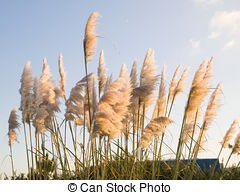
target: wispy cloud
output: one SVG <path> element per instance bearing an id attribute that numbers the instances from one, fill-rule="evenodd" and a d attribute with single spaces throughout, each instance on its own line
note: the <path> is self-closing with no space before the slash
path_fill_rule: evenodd
<path id="1" fill-rule="evenodd" d="M 197 49 L 195 48 L 199 48 L 200 44 L 200 41 L 195 40 L 193 39 L 189 39 L 189 43 L 190 43 L 192 48 Z"/>
<path id="2" fill-rule="evenodd" d="M 219 5 L 223 3 L 223 0 L 194 0 L 196 4 L 200 5 L 201 6 L 206 7 L 215 5 Z"/>
<path id="3" fill-rule="evenodd" d="M 215 13 L 215 14 L 211 20 L 210 23 L 210 28 L 216 32 L 223 32 L 228 34 L 229 35 L 235 35 L 239 33 L 240 33 L 240 10 L 235 10 L 230 12 L 224 11 Z"/>
<path id="4" fill-rule="evenodd" d="M 228 40 L 228 42 L 222 47 L 222 51 L 231 49 L 236 46 L 240 39 L 240 10 L 234 10 L 232 11 L 226 11 L 216 12 L 212 18 L 211 19 L 209 25 L 211 33 L 208 36 L 209 39 L 214 39 L 220 36 L 224 39 L 222 40 Z"/>
<path id="5" fill-rule="evenodd" d="M 215 31 L 211 32 L 211 34 L 207 37 L 210 39 L 214 39 L 218 37 L 221 33 L 219 32 L 213 32 Z"/>
<path id="6" fill-rule="evenodd" d="M 227 50 L 233 48 L 235 45 L 236 47 L 236 41 L 234 40 L 230 40 L 232 41 L 227 42 L 223 48 L 223 50 Z"/>

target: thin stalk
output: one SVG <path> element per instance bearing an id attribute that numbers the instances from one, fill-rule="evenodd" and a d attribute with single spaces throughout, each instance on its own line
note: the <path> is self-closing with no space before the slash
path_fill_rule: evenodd
<path id="1" fill-rule="evenodd" d="M 233 149 L 231 153 L 232 154 L 230 154 L 226 163 L 224 167 L 224 170 L 225 170 L 230 160 L 233 153 Z M 224 171 L 223 171 L 221 175 L 220 180 L 222 180 L 226 172 Z M 238 167 L 238 166 L 237 165 L 237 167 Z"/>
<path id="2" fill-rule="evenodd" d="M 54 128 L 56 132 L 56 133 L 52 134 L 56 136 L 56 140 L 57 140 L 56 144 L 57 150 L 59 156 L 60 162 L 62 169 L 62 171 L 65 178 L 66 172 L 66 168 L 62 160 L 62 156 L 61 154 L 59 140 L 63 147 L 64 155 L 66 158 L 63 160 L 66 161 L 67 165 L 69 169 L 69 173 L 70 172 L 70 168 L 66 152 L 66 148 L 67 149 L 61 134 L 60 128 L 55 115 L 54 114 L 53 120 Z"/>
<path id="3" fill-rule="evenodd" d="M 83 151 L 82 149 L 83 155 L 83 170 L 85 170 L 85 136 L 86 128 L 86 124 L 84 123 L 86 123 L 85 119 L 86 121 L 85 116 L 85 111 L 84 109 L 84 114 L 83 119 L 84 117 L 83 121 L 84 119 L 83 132 L 83 139 L 82 137 L 83 141 Z"/>
<path id="4" fill-rule="evenodd" d="M 66 147 L 67 134 L 66 121 L 65 119 L 65 123 L 64 134 L 64 144 Z M 66 153 L 64 153 L 64 166 L 66 169 Z"/>
<path id="5" fill-rule="evenodd" d="M 177 150 L 176 157 L 176 164 L 175 168 L 174 175 L 173 179 L 176 180 L 178 176 L 179 163 L 181 155 L 182 142 L 182 138 L 185 124 L 185 113 L 184 115 L 181 128 L 179 139 Z"/>
<path id="6" fill-rule="evenodd" d="M 74 134 L 72 128 L 70 120 L 69 123 L 69 127 L 72 139 L 73 143 L 73 145 L 75 153 L 75 164 L 74 162 L 75 168 L 75 172 L 77 172 L 76 161 L 76 143 L 74 139 Z"/>
<path id="7" fill-rule="evenodd" d="M 123 149 L 122 151 L 123 145 L 123 134 L 122 132 L 121 139 L 121 151 L 120 158 L 124 157 L 123 156 Z"/>
<path id="8" fill-rule="evenodd" d="M 87 80 L 87 90 L 88 104 L 89 117 L 90 127 L 90 131 L 92 126 L 91 108 L 90 105 L 91 107 L 90 102 L 90 96 L 89 92 L 88 77 Z M 85 49 L 84 50 L 84 57 L 85 67 L 85 71 L 86 77 L 88 75 L 87 64 L 87 60 L 85 56 L 86 56 Z"/>
<path id="9" fill-rule="evenodd" d="M 179 163 L 182 151 L 181 152 L 182 148 L 182 139 L 185 126 L 186 118 L 186 112 L 189 105 L 191 95 L 191 91 L 188 98 L 187 104 L 185 109 L 183 118 L 182 123 L 179 139 L 178 146 L 177 145 L 176 161 L 175 169 L 173 179 L 175 179 L 175 181 L 178 177 L 178 175 Z"/>
<path id="10" fill-rule="evenodd" d="M 95 137 L 94 140 L 91 136 L 90 140 L 91 138 L 91 155 L 89 156 L 92 156 L 92 165 L 94 174 L 92 175 L 95 175 L 95 154 L 96 152 L 95 147 L 95 143 L 94 145 L 95 141 Z M 89 164 L 89 169 L 90 167 L 90 163 Z M 90 162 L 90 158 L 89 161 Z M 89 180 L 89 177 L 88 178 Z"/>
<path id="11" fill-rule="evenodd" d="M 128 135 L 129 137 L 128 132 L 125 137 L 125 153 L 128 161 L 128 155 L 129 157 L 128 152 L 128 144 L 129 140 Z"/>
<path id="12" fill-rule="evenodd" d="M 26 152 L 27 159 L 28 173 L 28 178 L 29 180 L 31 176 L 30 175 L 30 166 L 29 159 L 28 148 L 27 135 L 26 130 L 25 121 L 23 121 L 24 131 L 25 142 Z"/>
<path id="13" fill-rule="evenodd" d="M 62 159 L 60 147 L 59 141 L 59 137 L 62 141 L 62 138 L 59 128 L 57 121 L 56 122 L 55 124 L 55 116 L 52 121 L 53 125 L 54 128 L 52 129 L 55 137 L 54 141 L 55 140 L 56 140 L 55 144 L 59 159 L 63 172 L 65 172 L 64 167 L 64 165 Z M 56 126 L 57 124 L 57 128 Z M 63 144 L 63 141 L 62 142 Z"/>
<path id="14" fill-rule="evenodd" d="M 134 157 L 135 149 L 135 131 L 136 131 L 135 127 L 134 123 L 135 125 L 135 113 L 133 116 L 133 136 L 132 149 L 132 153 Z"/>
<path id="15" fill-rule="evenodd" d="M 232 150 L 231 154 L 230 154 L 228 159 L 225 165 L 224 169 L 226 169 L 227 166 L 233 153 L 233 152 Z"/>
<path id="16" fill-rule="evenodd" d="M 10 151 L 11 164 L 12 168 L 12 173 L 13 181 L 15 178 L 15 174 L 14 167 L 13 158 L 12 145 L 10 144 L 9 143 Z"/>
<path id="17" fill-rule="evenodd" d="M 41 181 L 42 177 L 42 167 L 41 163 L 42 159 L 41 158 L 40 147 L 40 143 L 39 134 L 37 137 L 38 146 L 38 150 L 39 162 L 38 160 L 39 164 L 39 178 Z"/>
<path id="18" fill-rule="evenodd" d="M 143 111 L 142 118 L 142 124 L 141 135 L 142 137 L 144 129 L 145 115 L 145 103 L 143 104 L 143 108 L 142 113 Z M 143 151 L 141 148 L 141 154 L 140 158 L 142 161 L 143 155 Z"/>
<path id="19" fill-rule="evenodd" d="M 55 158 L 54 145 L 54 136 L 52 131 L 50 131 L 51 135 L 51 146 L 52 150 L 53 160 L 55 164 L 54 167 L 55 165 L 54 169 L 54 174 L 56 179 L 57 175 L 56 162 Z M 37 146 L 36 147 L 37 149 Z"/>
<path id="20" fill-rule="evenodd" d="M 99 150 L 98 152 L 99 148 L 97 148 L 97 141 L 98 140 L 94 139 L 94 155 L 96 168 L 96 172 L 95 170 L 96 176 L 95 179 L 98 179 L 99 177 L 99 167 L 98 169 L 99 165 L 99 154 L 98 156 L 99 152 L 98 154 Z M 93 168 L 95 169 L 95 167 Z"/>
<path id="21" fill-rule="evenodd" d="M 102 180 L 104 180 L 105 176 L 105 172 L 106 166 L 108 159 L 108 152 L 110 144 L 110 140 L 108 136 L 107 145 L 105 156 L 104 165 L 102 173 Z"/>
<path id="22" fill-rule="evenodd" d="M 35 148 L 36 152 L 35 153 L 35 157 L 36 171 L 36 179 L 38 179 L 37 176 L 40 171 L 39 172 L 39 168 L 38 153 L 38 145 L 37 136 L 35 133 Z M 34 174 L 35 176 L 35 171 Z"/>
<path id="23" fill-rule="evenodd" d="M 222 145 L 218 155 L 217 159 L 219 159 L 222 151 L 223 149 L 223 143 Z"/>
<path id="24" fill-rule="evenodd" d="M 194 121 L 193 131 L 191 136 L 191 140 L 189 148 L 189 151 L 188 160 L 190 160 L 191 151 L 192 149 L 193 139 L 195 132 L 196 125 L 198 113 L 198 111 L 197 109 Z"/>
<path id="25" fill-rule="evenodd" d="M 74 146 L 75 155 L 75 161 L 76 173 L 80 172 L 79 171 L 79 169 L 77 161 L 77 126 L 75 122 L 74 126 L 75 140 L 74 138 L 75 142 L 75 148 Z"/>
<path id="26" fill-rule="evenodd" d="M 34 164 L 33 151 L 32 137 L 31 128 L 30 122 L 28 123 L 29 127 L 29 131 L 30 139 L 31 151 L 32 165 L 33 181 L 35 179 L 34 168 Z"/>
<path id="27" fill-rule="evenodd" d="M 223 144 L 225 143 L 223 143 L 219 152 L 216 162 L 215 161 L 214 166 L 211 173 L 210 178 L 212 178 L 216 168 L 217 163 L 219 160 L 220 155 L 223 149 Z M 218 160 L 218 161 L 217 162 L 217 160 Z"/>
<path id="28" fill-rule="evenodd" d="M 47 160 L 46 162 L 45 148 L 45 138 L 44 134 L 41 134 L 42 142 L 42 146 L 43 156 L 43 160 L 44 174 L 44 180 L 46 180 L 47 176 L 46 166 Z"/>
<path id="29" fill-rule="evenodd" d="M 198 143 L 198 140 L 195 145 L 195 147 L 197 147 L 196 151 L 194 155 L 193 160 L 191 167 L 192 170 L 190 174 L 189 179 L 192 179 L 193 175 L 194 170 L 193 172 L 193 170 L 195 166 L 196 163 L 199 150 L 202 137 L 205 127 L 206 122 L 204 122 L 201 129 L 203 130 L 200 130 L 200 136 L 199 134 L 200 138 Z"/>
<path id="30" fill-rule="evenodd" d="M 137 119 L 138 117 L 137 122 L 137 149 L 139 145 L 139 135 L 140 137 L 139 133 L 140 119 L 140 109 L 141 105 L 140 98 L 139 99 L 138 110 Z M 138 153 L 137 151 L 136 155 Z"/>
<path id="31" fill-rule="evenodd" d="M 176 95 L 173 96 L 173 101 L 172 99 L 171 105 L 167 116 L 167 109 L 170 98 L 168 94 L 168 96 L 166 105 L 165 116 L 171 117 L 170 116 L 172 110 L 173 104 L 175 100 Z M 165 131 L 162 135 L 160 145 L 159 154 L 157 155 L 160 155 L 160 161 L 161 159 L 162 147 L 165 134 Z"/>
<path id="32" fill-rule="evenodd" d="M 201 141 L 202 140 L 202 136 L 205 128 L 206 122 L 204 122 L 202 128 L 200 129 L 203 129 L 199 131 L 202 131 L 200 133 L 200 137 L 199 142 L 200 143 L 196 142 L 195 147 L 197 147 L 196 153 L 194 155 L 194 159 L 196 159 L 198 155 L 199 150 Z"/>
<path id="33" fill-rule="evenodd" d="M 154 139 L 154 144 L 153 157 L 152 172 L 152 180 L 156 179 L 155 178 L 155 165 L 156 161 L 157 149 L 157 138 Z"/>
<path id="34" fill-rule="evenodd" d="M 118 136 L 117 143 L 118 147 L 117 148 L 117 157 L 119 165 L 120 165 L 120 140 Z"/>
<path id="35" fill-rule="evenodd" d="M 236 168 L 238 168 L 240 164 L 240 161 L 239 161 Z"/>

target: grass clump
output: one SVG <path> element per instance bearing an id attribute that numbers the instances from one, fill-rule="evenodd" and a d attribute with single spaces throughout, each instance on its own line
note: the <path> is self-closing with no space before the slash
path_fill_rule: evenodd
<path id="1" fill-rule="evenodd" d="M 176 149 L 170 148 L 165 141 L 165 132 L 176 122 L 172 117 L 173 107 L 179 95 L 186 91 L 189 67 L 179 76 L 182 65 L 178 66 L 170 83 L 168 91 L 166 82 L 165 73 L 166 66 L 164 65 L 161 74 L 157 75 L 153 49 L 148 49 L 141 70 L 139 79 L 137 72 L 137 61 L 135 60 L 129 75 L 126 65 L 122 65 L 118 79 L 113 81 L 112 76 L 107 76 L 103 49 L 100 54 L 97 77 L 94 73 L 88 73 L 88 68 L 96 52 L 97 35 L 95 30 L 99 13 L 95 12 L 89 17 L 85 31 L 85 36 L 83 41 L 84 53 L 85 76 L 71 89 L 69 96 L 65 93 L 66 76 L 63 65 L 63 57 L 60 53 L 58 63 L 60 78 L 58 87 L 54 83 L 47 60 L 44 58 L 41 78 L 34 77 L 31 71 L 30 61 L 26 65 L 22 74 L 20 91 L 21 97 L 20 108 L 25 139 L 26 156 L 28 171 L 27 175 L 21 174 L 17 176 L 14 169 L 12 145 L 16 139 L 15 129 L 19 127 L 17 120 L 17 109 L 12 111 L 9 121 L 9 144 L 11 153 L 12 171 L 12 179 L 30 179 L 34 180 L 49 179 L 101 179 L 118 180 L 139 179 L 144 180 L 157 179 L 228 179 L 239 178 L 239 167 L 226 168 L 218 169 L 216 163 L 206 170 L 199 167 L 197 161 L 199 153 L 203 150 L 206 142 L 206 134 L 213 122 L 221 105 L 222 86 L 221 81 L 215 88 L 211 85 L 213 58 L 202 63 L 197 70 L 192 81 L 186 102 Z M 238 126 L 238 122 L 235 120 L 221 143 L 222 147 L 217 158 L 219 160 L 222 150 L 228 145 Z M 170 163 L 164 159 L 163 147 L 167 148 L 174 157 L 174 163 Z M 228 162 L 231 156 L 239 152 L 240 135 L 236 137 Z M 205 113 L 201 116 L 202 107 L 209 95 L 210 97 Z M 67 110 L 61 112 L 60 107 L 61 103 L 65 104 Z M 155 96 L 155 91 L 160 80 L 158 96 Z M 150 106 L 154 106 L 153 113 L 149 114 Z"/>

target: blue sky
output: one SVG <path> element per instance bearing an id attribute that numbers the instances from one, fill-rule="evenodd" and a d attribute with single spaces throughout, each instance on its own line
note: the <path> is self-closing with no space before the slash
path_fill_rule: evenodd
<path id="1" fill-rule="evenodd" d="M 57 84 L 59 77 L 57 63 L 59 53 L 62 52 L 63 56 L 64 67 L 67 73 L 67 94 L 78 80 L 84 75 L 83 54 L 82 42 L 84 35 L 84 30 L 87 19 L 93 11 L 98 11 L 102 15 L 97 30 L 99 36 L 95 59 L 89 66 L 89 72 L 96 72 L 97 63 L 100 50 L 104 50 L 106 64 L 109 74 L 113 73 L 115 77 L 119 74 L 120 67 L 124 62 L 130 70 L 134 59 L 137 59 L 139 69 L 142 64 L 147 48 L 154 48 L 156 63 L 159 74 L 162 67 L 166 63 L 166 70 L 167 82 L 170 82 L 173 73 L 180 62 L 185 67 L 190 66 L 190 75 L 192 76 L 201 62 L 205 59 L 210 59 L 211 55 L 215 57 L 213 70 L 214 76 L 212 83 L 215 87 L 219 81 L 223 81 L 223 105 L 211 129 L 209 129 L 208 136 L 207 152 L 203 152 L 202 156 L 216 157 L 219 150 L 219 143 L 234 119 L 240 119 L 240 92 L 239 88 L 240 58 L 240 0 L 192 0 L 170 1 L 148 0 L 123 0 L 119 1 L 95 0 L 78 0 L 65 1 L 61 0 L 21 1 L 14 1 L 1 0 L 0 5 L 0 58 L 1 74 L 0 79 L 1 99 L 0 122 L 0 173 L 10 173 L 10 161 L 7 157 L 9 152 L 7 135 L 9 114 L 12 108 L 19 107 L 20 99 L 18 90 L 20 86 L 20 78 L 26 61 L 31 61 L 32 70 L 36 76 L 40 76 L 42 67 L 42 61 L 45 55 Z M 173 128 L 169 132 L 167 138 L 173 148 L 179 133 L 178 131 L 188 91 L 185 91 L 178 99 L 174 108 L 172 118 L 177 121 Z M 23 130 L 19 129 L 19 142 L 14 145 L 16 168 L 19 173 L 25 171 L 25 161 Z M 223 151 L 223 156 L 226 160 L 229 151 Z M 232 162 L 236 162 L 237 157 L 233 157 Z M 187 81 L 191 82 L 192 77 Z"/>

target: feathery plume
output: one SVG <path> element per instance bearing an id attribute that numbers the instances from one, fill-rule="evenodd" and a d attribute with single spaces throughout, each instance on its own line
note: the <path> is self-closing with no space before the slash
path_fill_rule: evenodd
<path id="1" fill-rule="evenodd" d="M 14 141 L 17 141 L 15 129 L 19 128 L 20 124 L 18 122 L 17 109 L 15 108 L 11 111 L 8 122 L 9 126 L 8 137 L 9 135 L 9 143 L 10 147 L 12 145 Z"/>
<path id="2" fill-rule="evenodd" d="M 92 73 L 89 74 L 79 81 L 77 83 L 74 88 L 71 89 L 70 95 L 65 104 L 66 105 L 66 109 L 65 116 L 66 120 L 71 120 L 71 121 L 75 120 L 75 121 L 78 125 L 82 125 L 83 123 L 83 119 L 82 119 L 85 112 L 85 118 L 86 116 L 88 130 L 90 131 L 90 126 L 89 117 L 88 110 L 89 112 L 88 106 L 87 87 L 87 83 L 88 85 L 91 114 L 92 119 L 94 118 L 96 110 L 97 110 L 97 105 L 96 84 L 96 76 Z"/>
<path id="3" fill-rule="evenodd" d="M 183 138 L 183 143 L 187 143 L 188 141 L 191 137 L 193 132 L 194 124 L 190 123 L 188 123 L 184 125 Z"/>
<path id="4" fill-rule="evenodd" d="M 65 90 L 66 78 L 66 74 L 63 67 L 62 56 L 63 58 L 62 53 L 60 53 L 58 63 L 60 78 L 59 83 L 59 87 L 63 95 L 64 99 L 66 99 Z"/>
<path id="5" fill-rule="evenodd" d="M 206 135 L 207 130 L 208 130 L 217 114 L 217 112 L 219 109 L 221 105 L 220 102 L 221 98 L 220 93 L 221 95 L 221 91 L 222 83 L 220 82 L 217 86 L 213 93 L 212 94 L 205 113 L 202 127 L 201 127 L 199 136 L 197 142 L 197 143 L 194 148 L 194 153 L 198 151 L 197 150 L 196 145 L 199 145 L 200 150 L 203 149 L 203 146 L 206 141 L 205 137 Z"/>
<path id="6" fill-rule="evenodd" d="M 166 91 L 165 78 L 165 68 L 166 68 L 164 64 L 161 75 L 161 81 L 159 87 L 158 99 L 157 99 L 156 103 L 152 117 L 153 118 L 151 119 L 156 118 L 160 116 L 164 116 L 165 109 L 166 105 L 166 93 L 165 89 Z"/>
<path id="7" fill-rule="evenodd" d="M 121 68 L 119 77 L 128 77 L 127 73 L 127 69 L 125 63 L 124 65 L 123 63 Z"/>
<path id="8" fill-rule="evenodd" d="M 177 78 L 178 76 L 182 65 L 180 64 L 179 64 L 173 76 L 172 80 L 170 84 L 169 91 L 169 96 L 168 94 L 169 98 L 168 96 L 169 101 L 171 101 L 173 97 L 174 93 L 176 87 L 178 82 L 177 83 Z"/>
<path id="9" fill-rule="evenodd" d="M 205 67 L 206 68 L 207 59 L 206 61 L 205 59 L 199 67 L 195 74 L 194 78 L 192 82 L 192 87 L 197 86 L 203 79 L 206 71 Z"/>
<path id="10" fill-rule="evenodd" d="M 47 61 L 45 57 L 43 61 L 43 66 L 41 78 L 40 77 L 41 94 L 43 98 L 44 103 L 47 104 L 47 103 L 54 104 L 56 99 L 56 95 L 54 91 L 55 90 L 55 86 L 53 82 L 51 81 L 52 77 L 49 66 L 47 63 Z"/>
<path id="11" fill-rule="evenodd" d="M 133 63 L 130 75 L 130 81 L 132 88 L 133 89 L 137 88 L 138 85 L 137 80 L 137 62 L 138 61 L 134 60 L 134 63 Z M 133 119 L 134 115 L 138 114 L 137 113 L 137 110 L 139 98 L 139 96 L 134 95 L 134 91 L 132 90 L 131 103 L 131 107 L 130 105 L 132 118 Z M 137 122 L 136 120 L 132 120 L 134 121 L 134 124 L 132 125 L 136 126 Z M 136 129 L 135 127 L 134 129 Z"/>
<path id="12" fill-rule="evenodd" d="M 36 129 L 36 135 L 41 134 L 45 132 L 47 128 L 46 125 L 47 118 L 49 117 L 49 112 L 48 114 L 46 106 L 43 106 L 41 107 L 37 110 L 36 115 L 33 121 L 33 125 Z"/>
<path id="13" fill-rule="evenodd" d="M 213 76 L 212 71 L 212 66 L 214 58 L 213 56 L 212 56 L 207 65 L 204 77 L 204 79 L 211 80 L 209 79 Z"/>
<path id="14" fill-rule="evenodd" d="M 94 125 L 94 132 L 99 134 L 103 136 L 108 136 L 110 140 L 111 140 L 121 135 L 123 127 L 123 121 L 128 112 L 128 106 L 130 105 L 130 101 L 132 88 L 131 89 L 130 79 L 127 77 L 119 77 L 118 79 L 111 84 L 101 98 L 96 112 L 96 117 Z"/>
<path id="15" fill-rule="evenodd" d="M 154 60 L 154 51 L 151 49 L 149 49 L 145 57 L 143 65 L 141 70 L 140 77 L 140 85 L 139 89 L 140 89 L 144 91 L 145 92 L 141 94 L 140 99 L 141 102 L 145 103 L 145 108 L 149 107 L 152 103 L 152 99 L 154 95 L 154 92 L 158 76 L 156 73 L 156 68 L 154 65 L 155 61 Z M 137 88 L 136 89 L 137 91 Z"/>
<path id="16" fill-rule="evenodd" d="M 85 37 L 83 42 L 84 46 L 84 51 L 85 61 L 86 65 L 90 63 L 92 61 L 92 57 L 95 53 L 97 38 L 97 34 L 93 31 L 95 31 L 95 27 L 99 24 L 96 21 L 100 16 L 98 12 L 93 12 L 88 19 L 85 30 Z"/>
<path id="17" fill-rule="evenodd" d="M 17 136 L 15 131 L 13 130 L 9 130 L 8 134 L 9 140 L 9 145 L 11 145 L 15 142 L 13 141 L 17 141 Z"/>
<path id="18" fill-rule="evenodd" d="M 94 74 L 90 74 L 88 78 L 88 82 L 84 84 L 85 88 L 84 106 L 84 107 L 86 114 L 86 118 L 89 132 L 90 131 L 91 131 L 90 123 L 89 116 L 89 110 L 88 106 L 89 106 L 90 103 L 91 120 L 93 121 L 95 117 L 95 113 L 97 109 L 97 104 L 98 104 L 97 100 L 96 85 L 96 76 Z M 88 104 L 87 86 L 88 84 L 89 96 L 89 104 Z"/>
<path id="19" fill-rule="evenodd" d="M 36 113 L 38 109 L 43 101 L 41 93 L 41 88 L 39 79 L 36 77 L 34 78 L 33 91 L 33 113 Z"/>
<path id="20" fill-rule="evenodd" d="M 188 75 L 189 67 L 185 69 L 181 77 L 178 82 L 174 91 L 174 95 L 176 99 L 176 96 L 185 91 L 184 90 L 184 89 L 187 83 L 186 80 L 188 77 Z"/>
<path id="21" fill-rule="evenodd" d="M 19 128 L 20 124 L 18 122 L 17 109 L 15 108 L 11 111 L 8 122 L 9 124 L 9 130 L 14 130 L 18 128 Z"/>
<path id="22" fill-rule="evenodd" d="M 206 61 L 203 62 L 200 66 L 198 70 L 196 71 L 192 84 L 188 98 L 188 102 L 185 109 L 186 120 L 188 123 L 192 123 L 193 122 L 197 111 L 201 106 L 204 100 L 210 91 L 210 86 L 209 82 L 212 76 L 211 70 L 212 64 L 212 60 L 213 58 L 212 57 L 209 64 L 208 62 L 208 68 L 206 68 Z"/>
<path id="23" fill-rule="evenodd" d="M 235 141 L 232 152 L 234 154 L 240 152 L 240 132 L 235 139 Z"/>
<path id="24" fill-rule="evenodd" d="M 59 106 L 60 102 L 59 98 L 63 95 L 62 91 L 57 87 L 55 85 L 52 80 L 52 76 L 50 72 L 50 69 L 47 63 L 46 58 L 44 58 L 43 63 L 42 76 L 41 74 L 40 81 L 40 96 L 36 98 L 39 103 L 40 103 L 39 108 L 38 107 L 33 123 L 34 121 L 34 125 L 36 128 L 36 134 L 43 133 L 49 126 L 51 122 L 53 116 L 55 112 L 59 112 L 60 111 Z M 37 82 L 36 85 L 38 85 Z"/>
<path id="25" fill-rule="evenodd" d="M 220 82 L 217 86 L 215 90 L 212 94 L 204 117 L 204 120 L 206 124 L 205 125 L 205 129 L 206 127 L 208 128 L 212 123 L 217 114 L 218 109 L 220 108 L 221 104 L 220 105 L 221 95 L 220 97 L 222 90 L 222 82 Z"/>
<path id="26" fill-rule="evenodd" d="M 31 92 L 33 85 L 33 77 L 30 64 L 32 63 L 29 61 L 28 61 L 24 68 L 20 82 L 21 82 L 21 86 L 19 90 L 20 93 L 22 97 L 23 98 Z M 22 104 L 21 107 L 22 109 Z"/>
<path id="27" fill-rule="evenodd" d="M 148 124 L 144 130 L 143 135 L 140 142 L 138 147 L 141 148 L 148 148 L 148 144 L 153 141 L 153 137 L 158 137 L 162 135 L 165 131 L 168 125 L 169 125 L 174 122 L 174 121 L 167 117 L 158 117 L 156 118 L 151 120 L 149 124 Z"/>
<path id="28" fill-rule="evenodd" d="M 21 100 L 20 109 L 22 111 L 23 121 L 30 121 L 30 120 L 32 117 L 31 109 L 33 102 L 32 93 L 33 81 L 33 77 L 30 64 L 30 61 L 28 61 L 24 68 L 20 82 L 21 82 L 21 86 L 19 90 L 21 96 Z"/>
<path id="29" fill-rule="evenodd" d="M 137 62 L 135 59 L 134 62 L 132 66 L 131 73 L 130 72 L 131 85 L 133 89 L 137 87 L 138 86 L 137 79 Z"/>
<path id="30" fill-rule="evenodd" d="M 43 102 L 43 105 L 45 105 L 49 114 L 49 118 L 50 117 L 52 116 L 54 112 L 58 112 L 60 111 L 59 106 L 60 102 L 59 98 L 63 95 L 61 91 L 58 87 L 57 88 L 52 80 L 52 76 L 50 72 L 50 69 L 47 63 L 46 58 L 44 58 L 43 63 L 43 68 L 41 78 L 40 77 L 41 94 Z"/>
<path id="31" fill-rule="evenodd" d="M 224 137 L 222 142 L 221 143 L 223 148 L 227 148 L 229 143 L 233 136 L 236 131 L 237 127 L 238 127 L 239 121 L 235 120 L 234 120 L 232 124 L 231 125 L 231 126 L 226 133 Z"/>
<path id="32" fill-rule="evenodd" d="M 79 118 L 84 114 L 84 110 L 85 94 L 84 96 L 85 89 L 84 91 L 87 81 L 87 80 L 92 73 L 91 73 L 76 83 L 75 87 L 72 88 L 69 97 L 65 103 L 66 107 L 66 111 L 65 116 L 66 120 L 74 120 L 75 118 L 75 116 Z"/>
<path id="33" fill-rule="evenodd" d="M 107 80 L 106 71 L 105 67 L 104 54 L 103 49 L 100 54 L 99 62 L 98 71 L 98 85 L 99 91 L 99 95 L 100 97 L 102 93 L 106 82 Z"/>
<path id="34" fill-rule="evenodd" d="M 106 93 L 106 91 L 109 87 L 109 85 L 110 87 L 113 81 L 111 80 L 113 80 L 112 75 L 112 74 L 108 77 L 107 78 L 103 91 L 103 93 Z"/>

